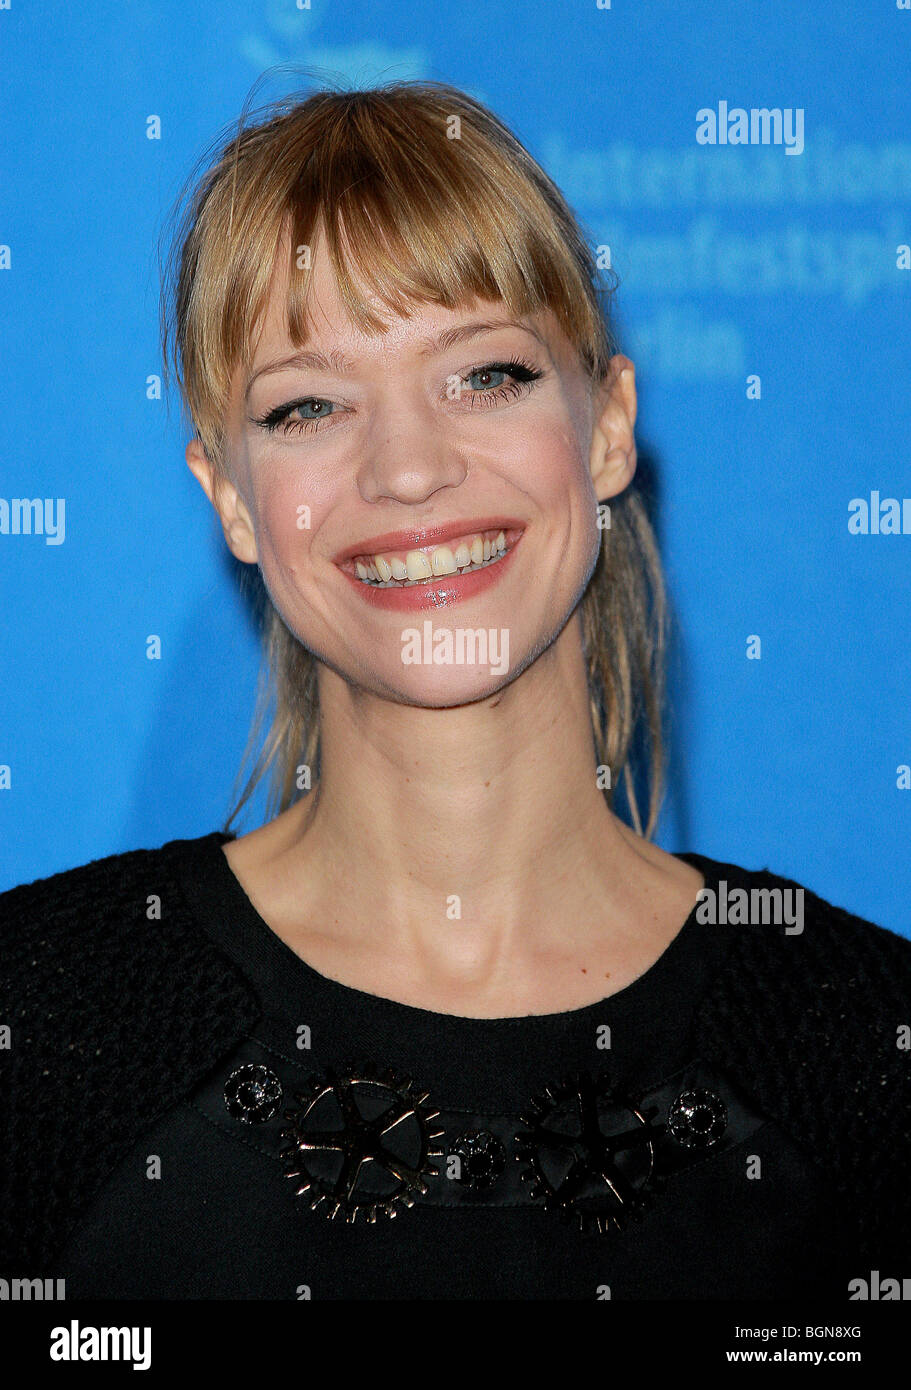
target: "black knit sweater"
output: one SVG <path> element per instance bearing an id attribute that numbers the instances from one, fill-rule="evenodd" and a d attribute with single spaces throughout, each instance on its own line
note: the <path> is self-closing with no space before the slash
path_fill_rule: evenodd
<path id="1" fill-rule="evenodd" d="M 200 928 L 186 889 L 186 861 L 201 841 L 174 840 L 158 849 L 118 854 L 0 894 L 0 1027 L 9 1026 L 9 1047 L 0 1047 L 0 1276 L 48 1274 L 54 1258 L 117 1164 L 154 1122 L 179 1103 L 254 1029 L 263 1007 L 244 971 Z M 694 1014 L 693 1054 L 728 1075 L 763 1115 L 771 1117 L 824 1173 L 843 1201 L 845 1223 L 858 1231 L 858 1276 L 871 1268 L 907 1275 L 911 1256 L 911 1054 L 901 1046 L 903 1029 L 911 1025 L 911 942 L 804 891 L 804 931 L 790 935 L 779 925 L 726 925 L 732 942 Z M 792 879 L 708 860 L 731 889 L 798 889 Z"/>

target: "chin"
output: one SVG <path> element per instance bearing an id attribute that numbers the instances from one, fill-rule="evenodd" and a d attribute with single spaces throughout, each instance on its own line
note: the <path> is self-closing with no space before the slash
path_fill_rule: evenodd
<path id="1" fill-rule="evenodd" d="M 470 670 L 456 667 L 423 667 L 413 669 L 406 678 L 391 679 L 387 687 L 392 697 L 406 704 L 426 708 L 450 708 L 477 702 L 493 696 L 513 678 L 510 670 L 493 672 L 487 667 Z"/>

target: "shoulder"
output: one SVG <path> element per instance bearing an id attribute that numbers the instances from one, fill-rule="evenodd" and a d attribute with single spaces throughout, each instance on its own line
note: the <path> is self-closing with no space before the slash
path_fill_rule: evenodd
<path id="1" fill-rule="evenodd" d="M 112 854 L 23 883 L 0 892 L 0 926 L 6 933 L 15 923 L 16 918 L 45 916 L 52 920 L 68 909 L 77 912 L 85 903 L 104 912 L 109 904 L 115 910 L 132 898 L 137 883 L 161 871 L 181 855 L 191 851 L 210 837 L 204 836 L 194 840 L 184 839 L 170 841 L 158 848 L 142 848 Z"/>
<path id="2" fill-rule="evenodd" d="M 45 1265 L 85 1203 L 140 1133 L 180 1100 L 254 1024 L 262 1011 L 253 987 L 198 923 L 182 886 L 181 866 L 209 836 L 109 856 L 8 890 L 0 898 L 0 1023 L 4 1023 L 0 1065 L 2 1103 L 0 1109 L 0 1259 Z"/>
<path id="3" fill-rule="evenodd" d="M 0 1247 L 39 1259 L 50 1251 L 79 1207 L 75 1194 L 88 1195 L 142 1130 L 182 1097 L 252 1026 L 262 1010 L 253 988 L 235 964 L 222 953 L 197 921 L 183 888 L 179 865 L 201 842 L 186 840 L 105 857 L 8 890 L 0 898 L 0 1022 L 5 1026 L 0 1061 L 3 1100 L 0 1111 L 4 1163 L 0 1183 Z M 39 1151 L 33 1143 L 38 1126 L 43 1137 Z"/>
<path id="4" fill-rule="evenodd" d="M 140 1001 L 202 989 L 204 999 L 207 981 L 222 992 L 233 983 L 238 1004 L 248 992 L 243 975 L 217 948 L 194 916 L 181 871 L 213 836 L 174 840 L 159 847 L 114 854 L 17 886 L 0 894 L 0 980 L 23 1008 L 32 1001 L 71 1000 L 84 1020 L 89 1005 L 107 1014 L 142 1008 Z"/>
<path id="5" fill-rule="evenodd" d="M 895 1217 L 911 1225 L 911 1212 L 902 1175 L 911 1149 L 911 940 L 844 909 L 790 877 L 717 861 L 707 861 L 706 888 L 715 892 L 718 909 L 726 892 L 729 906 L 710 928 L 730 935 L 727 949 L 699 1009 L 696 1035 L 699 1052 L 727 1070 L 791 1134 L 857 1204 L 867 1194 L 879 1203 L 878 1217 L 885 1220 L 887 1205 L 896 1202 Z M 740 913 L 731 911 L 731 893 L 740 892 Z"/>
<path id="6" fill-rule="evenodd" d="M 745 971 L 757 985 L 765 977 L 780 982 L 787 978 L 801 991 L 800 1012 L 805 1013 L 811 1002 L 806 992 L 811 988 L 818 993 L 817 1004 L 825 1013 L 852 1000 L 858 1005 L 866 999 L 868 1012 L 887 1013 L 894 1003 L 907 1001 L 911 972 L 911 940 L 838 905 L 794 879 L 766 869 L 751 870 L 739 865 L 701 858 L 705 879 L 698 919 L 731 937 L 726 973 L 720 979 L 730 992 L 752 995 L 752 1008 L 756 1006 L 756 990 L 746 991 Z M 767 1009 L 788 1012 L 797 1002 L 786 992 L 764 1002 Z"/>
<path id="7" fill-rule="evenodd" d="M 0 956 L 4 981 L 37 974 L 53 990 L 71 989 L 75 978 L 85 975 L 87 982 L 98 981 L 110 995 L 112 976 L 103 977 L 104 965 L 124 971 L 127 985 L 149 962 L 176 952 L 186 966 L 192 958 L 225 961 L 196 920 L 185 889 L 185 868 L 214 837 L 210 834 L 192 839 L 174 839 L 157 848 L 143 848 L 112 854 L 0 892 Z"/>

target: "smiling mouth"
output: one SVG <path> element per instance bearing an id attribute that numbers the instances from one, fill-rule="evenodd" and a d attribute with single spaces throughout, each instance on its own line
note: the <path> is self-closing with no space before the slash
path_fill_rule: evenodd
<path id="1" fill-rule="evenodd" d="M 512 527 L 507 529 L 495 528 L 472 533 L 450 542 L 402 551 L 393 551 L 372 555 L 358 555 L 341 566 L 367 586 L 377 588 L 407 588 L 429 583 L 448 576 L 466 574 L 495 564 L 507 554 L 521 535 L 524 528 Z"/>

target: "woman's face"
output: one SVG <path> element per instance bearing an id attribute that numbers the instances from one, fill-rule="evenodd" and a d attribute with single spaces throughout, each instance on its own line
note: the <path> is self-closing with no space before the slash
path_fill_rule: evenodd
<path id="1" fill-rule="evenodd" d="M 218 504 L 232 550 L 241 559 L 258 563 L 270 595 L 285 622 L 307 648 L 350 682 L 389 699 L 429 706 L 459 705 L 491 694 L 517 675 L 561 632 L 583 593 L 598 556 L 597 498 L 590 469 L 594 409 L 590 382 L 550 312 L 513 324 L 505 305 L 484 300 L 458 311 L 421 305 L 405 320 L 376 305 L 390 327 L 379 336 L 362 335 L 347 319 L 326 257 L 316 250 L 310 287 L 311 337 L 301 353 L 288 341 L 282 321 L 287 289 L 277 279 L 249 373 L 236 375 L 227 439 L 231 486 Z"/>

